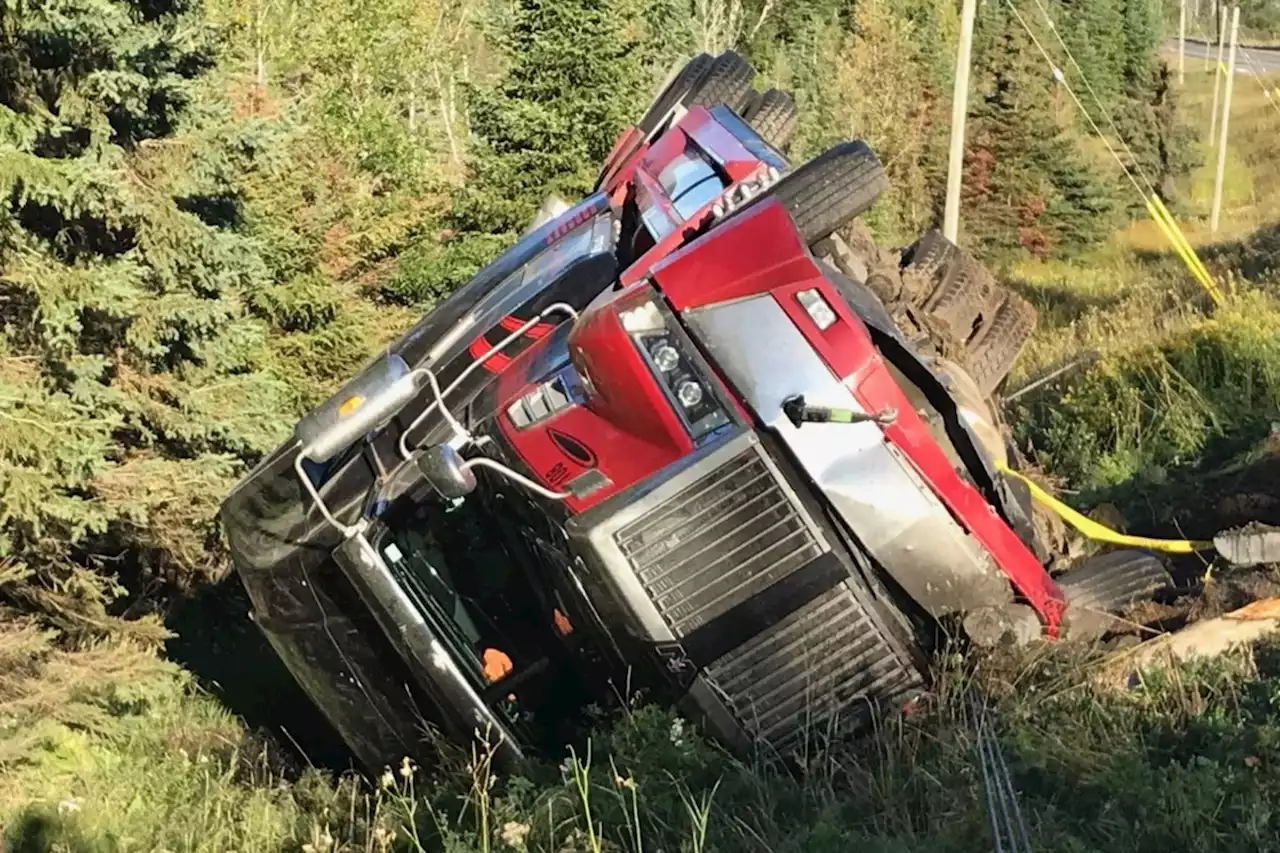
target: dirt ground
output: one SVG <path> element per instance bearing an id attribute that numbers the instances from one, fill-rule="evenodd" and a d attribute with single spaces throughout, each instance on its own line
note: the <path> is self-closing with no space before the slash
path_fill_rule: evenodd
<path id="1" fill-rule="evenodd" d="M 1221 531 L 1258 523 L 1280 527 L 1280 438 L 1274 435 L 1243 460 L 1186 478 L 1157 498 L 1163 505 L 1153 503 L 1148 524 L 1135 524 L 1131 531 L 1149 535 L 1208 540 Z M 1176 587 L 1174 592 L 1159 601 L 1144 602 L 1124 615 L 1133 628 L 1121 633 L 1149 634 L 1151 630 L 1162 631 L 1174 630 L 1188 623 L 1214 617 L 1260 599 L 1280 596 L 1280 566 L 1235 568 L 1209 554 L 1172 557 L 1169 562 Z M 1129 521 L 1137 514 L 1130 505 Z M 1176 513 L 1166 508 L 1177 506 Z"/>

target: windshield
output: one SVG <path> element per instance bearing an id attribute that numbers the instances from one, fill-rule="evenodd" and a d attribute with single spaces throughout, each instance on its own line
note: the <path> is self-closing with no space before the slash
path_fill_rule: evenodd
<path id="1" fill-rule="evenodd" d="M 549 242 L 554 246 L 564 242 L 572 233 L 557 238 L 558 230 L 565 223 L 579 222 L 584 218 L 604 221 L 608 226 L 597 224 L 607 237 L 611 223 L 608 199 L 602 192 L 589 197 L 559 218 L 526 236 L 481 270 L 472 279 L 434 308 L 411 330 L 391 348 L 411 366 L 418 366 L 426 359 L 430 365 L 449 361 L 461 352 L 492 315 L 497 284 L 518 274 L 530 263 L 545 253 Z M 605 241 L 605 250 L 612 247 Z"/>
<path id="2" fill-rule="evenodd" d="M 481 523 L 479 501 L 471 497 L 451 505 L 430 497 L 422 501 L 401 500 L 384 515 L 385 531 L 377 545 L 397 582 L 437 627 L 441 639 L 478 690 L 503 679 L 516 668 L 528 664 L 530 646 L 520 638 L 510 636 L 504 601 L 515 583 L 512 559 Z"/>

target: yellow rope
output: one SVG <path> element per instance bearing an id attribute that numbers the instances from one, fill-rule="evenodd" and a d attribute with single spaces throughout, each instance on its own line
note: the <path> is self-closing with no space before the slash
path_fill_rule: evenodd
<path id="1" fill-rule="evenodd" d="M 1188 540 L 1166 540 L 1121 534 L 1085 516 L 1049 494 L 1033 481 L 1003 464 L 997 466 L 1001 472 L 1026 484 L 1035 500 L 1057 515 L 1087 538 L 1095 541 L 1129 547 L 1149 549 L 1175 554 L 1190 554 L 1213 549 L 1213 543 Z"/>
<path id="2" fill-rule="evenodd" d="M 1098 125 L 1048 51 L 1015 6 L 1012 0 L 1005 0 L 1007 6 L 1053 71 L 1055 79 L 1059 82 L 1085 118 L 1093 132 L 1102 142 L 1145 203 L 1154 221 L 1188 269 L 1195 281 L 1205 290 L 1217 306 L 1225 300 L 1220 289 L 1174 219 L 1157 195 L 1126 142 L 1090 84 L 1087 77 L 1070 52 L 1041 1 L 1037 2 L 1051 29 L 1098 106 L 1100 112 L 1116 132 L 1118 140 L 1130 157 L 1134 168 L 1138 170 L 1152 192 L 1145 191 L 1124 160 Z"/>

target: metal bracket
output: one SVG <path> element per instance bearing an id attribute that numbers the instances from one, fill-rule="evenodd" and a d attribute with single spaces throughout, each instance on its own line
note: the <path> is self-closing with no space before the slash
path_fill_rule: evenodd
<path id="1" fill-rule="evenodd" d="M 829 423 L 852 424 L 870 422 L 883 426 L 896 422 L 898 412 L 891 408 L 875 414 L 867 413 L 845 408 L 815 406 L 807 404 L 803 395 L 796 395 L 783 400 L 782 409 L 794 426 L 798 428 L 804 423 Z"/>

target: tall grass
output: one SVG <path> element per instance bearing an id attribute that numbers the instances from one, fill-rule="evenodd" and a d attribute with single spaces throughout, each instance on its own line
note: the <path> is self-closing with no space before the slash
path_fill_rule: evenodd
<path id="1" fill-rule="evenodd" d="M 0 824 L 11 851 L 428 851 L 706 851 L 970 851 L 990 848 L 973 727 L 964 700 L 977 687 L 993 699 L 998 734 L 1038 851 L 1280 850 L 1280 772 L 1280 655 L 1268 648 L 1202 666 L 1149 675 L 1137 690 L 1117 691 L 1090 678 L 1097 655 L 1058 648 L 1023 657 L 944 662 L 934 695 L 909 718 L 887 718 L 871 737 L 812 757 L 806 775 L 794 775 L 771 760 L 730 757 L 668 711 L 642 706 L 599 730 L 589 746 L 554 763 L 535 764 L 515 776 L 498 773 L 482 750 L 428 774 L 408 761 L 368 782 L 289 766 L 172 670 L 159 675 L 143 698 L 106 704 L 108 724 L 88 730 L 68 721 L 49 724 L 18 760 L 7 760 L 0 795 Z"/>
<path id="2" fill-rule="evenodd" d="M 1226 167 L 1222 228 L 1211 234 L 1208 224 L 1216 154 L 1204 145 L 1205 164 L 1177 191 L 1176 213 L 1188 237 L 1228 295 L 1228 304 L 1216 311 L 1152 223 L 1139 221 L 1116 235 L 1105 248 L 1072 263 L 1015 262 L 1004 272 L 1040 309 L 1040 326 L 1012 381 L 1015 386 L 1089 352 L 1095 358 L 1009 407 L 1008 413 L 1023 444 L 1033 449 L 1041 464 L 1083 494 L 1083 502 L 1147 493 L 1180 476 L 1191 476 L 1258 445 L 1280 418 L 1280 169 L 1280 111 L 1262 93 L 1280 78 L 1238 78 Z M 1192 64 L 1183 96 L 1184 115 L 1207 135 L 1213 76 Z"/>

